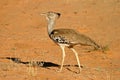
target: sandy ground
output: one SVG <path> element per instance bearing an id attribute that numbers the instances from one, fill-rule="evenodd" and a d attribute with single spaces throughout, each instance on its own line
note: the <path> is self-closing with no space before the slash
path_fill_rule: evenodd
<path id="1" fill-rule="evenodd" d="M 47 0 L 0 0 L 0 80 L 120 80 L 120 24 L 120 0 L 63 0 L 59 1 Z M 99 44 L 108 46 L 109 50 L 104 53 L 97 51 L 90 52 L 86 52 L 86 50 L 81 48 L 82 47 L 76 46 L 75 48 L 79 54 L 79 56 L 82 66 L 82 72 L 79 74 L 75 74 L 78 70 L 77 63 L 74 54 L 70 50 L 66 48 L 66 55 L 63 71 L 61 72 L 55 72 L 58 70 L 61 63 L 62 56 L 61 49 L 49 39 L 47 32 L 46 25 L 47 27 L 47 22 L 44 17 L 39 14 L 45 12 L 46 12 L 51 11 L 59 12 L 62 14 L 61 18 L 58 20 L 55 28 L 70 28 L 79 31 L 79 32 L 89 36 L 93 39 Z M 44 64 L 41 63 L 44 61 Z"/>

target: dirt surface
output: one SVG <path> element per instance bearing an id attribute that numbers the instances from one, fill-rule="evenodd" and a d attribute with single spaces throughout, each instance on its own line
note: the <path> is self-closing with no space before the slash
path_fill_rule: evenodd
<path id="1" fill-rule="evenodd" d="M 120 24 L 120 0 L 63 0 L 59 1 L 47 0 L 0 0 L 0 80 L 120 80 Z M 51 11 L 59 12 L 62 14 L 61 18 L 58 20 L 55 28 L 70 28 L 79 31 L 79 32 L 89 36 L 96 41 L 99 45 L 106 45 L 110 49 L 104 53 L 97 51 L 87 52 L 86 49 L 82 49 L 80 46 L 76 46 L 75 48 L 79 54 L 79 56 L 82 66 L 82 72 L 79 74 L 75 74 L 78 70 L 77 63 L 73 52 L 66 48 L 66 56 L 63 71 L 61 72 L 57 72 L 61 63 L 62 57 L 62 53 L 60 48 L 54 43 L 49 39 L 47 32 L 47 22 L 44 16 L 41 16 L 40 13 L 46 12 Z M 44 60 L 44 65 L 43 63 Z"/>

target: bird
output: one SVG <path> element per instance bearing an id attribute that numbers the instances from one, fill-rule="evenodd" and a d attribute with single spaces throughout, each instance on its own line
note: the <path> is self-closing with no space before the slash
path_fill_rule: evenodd
<path id="1" fill-rule="evenodd" d="M 75 55 L 77 62 L 79 70 L 78 74 L 79 73 L 80 73 L 82 69 L 81 68 L 80 59 L 79 61 L 78 53 L 74 48 L 74 46 L 79 45 L 91 46 L 95 48 L 95 49 L 99 49 L 102 47 L 99 45 L 93 40 L 89 37 L 76 31 L 73 29 L 59 28 L 61 29 L 54 29 L 55 24 L 58 18 L 59 19 L 61 15 L 61 13 L 57 12 L 50 11 L 48 12 L 47 12 L 40 14 L 45 16 L 48 23 L 47 27 L 47 31 L 50 38 L 54 42 L 59 46 L 60 46 L 60 47 L 62 51 L 62 60 L 61 65 L 59 71 L 60 72 L 62 71 L 63 67 L 66 54 L 65 51 L 65 47 L 67 47 L 71 50 L 72 50 Z"/>

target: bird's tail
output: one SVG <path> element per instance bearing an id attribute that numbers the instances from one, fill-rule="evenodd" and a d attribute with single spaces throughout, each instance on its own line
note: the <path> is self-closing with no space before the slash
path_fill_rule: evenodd
<path id="1" fill-rule="evenodd" d="M 99 50 L 97 51 L 102 51 L 103 53 L 108 50 L 109 50 L 109 49 L 108 45 L 104 46 L 99 45 L 95 43 L 94 49 L 95 51 Z"/>

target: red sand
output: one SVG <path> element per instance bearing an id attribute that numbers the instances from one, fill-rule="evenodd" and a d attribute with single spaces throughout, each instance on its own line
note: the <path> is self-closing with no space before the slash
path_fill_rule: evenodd
<path id="1" fill-rule="evenodd" d="M 119 55 L 120 49 L 120 1 L 118 0 L 63 0 L 59 1 L 47 0 L 1 0 L 0 3 L 0 57 L 2 57 L 0 60 L 0 80 L 119 80 L 120 78 L 120 53 Z M 75 48 L 79 54 L 80 61 L 83 66 L 82 71 L 79 75 L 75 73 L 78 69 L 79 68 L 75 66 L 77 63 L 73 53 L 68 49 L 66 47 L 66 56 L 63 71 L 60 73 L 55 71 L 59 69 L 59 67 L 54 65 L 56 64 L 60 65 L 61 63 L 62 53 L 60 48 L 49 39 L 46 28 L 47 24 L 45 17 L 41 16 L 40 17 L 40 13 L 46 12 L 48 11 L 53 11 L 60 12 L 62 15 L 60 19 L 58 20 L 55 28 L 69 28 L 74 29 L 80 32 L 89 36 L 93 39 L 98 43 L 102 45 L 108 45 L 109 49 L 106 53 L 103 53 L 98 51 L 94 51 L 89 53 L 84 51 L 78 46 L 75 47 Z M 48 64 L 47 62 L 51 62 L 50 66 L 44 67 L 37 66 L 33 67 L 29 67 L 29 63 L 28 65 L 27 62 L 34 61 L 43 61 L 43 60 Z M 6 57 L 11 58 L 20 58 L 21 62 L 16 63 L 13 61 L 9 59 L 2 59 Z M 69 65 L 73 65 L 74 66 L 69 66 Z"/>

